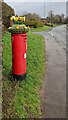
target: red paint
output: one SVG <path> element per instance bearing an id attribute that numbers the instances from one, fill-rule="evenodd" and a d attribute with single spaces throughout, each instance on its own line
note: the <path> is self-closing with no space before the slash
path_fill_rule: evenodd
<path id="1" fill-rule="evenodd" d="M 27 34 L 12 34 L 12 73 L 18 75 L 26 74 L 26 58 L 24 58 L 24 54 L 28 51 L 26 50 L 27 42 Z"/>

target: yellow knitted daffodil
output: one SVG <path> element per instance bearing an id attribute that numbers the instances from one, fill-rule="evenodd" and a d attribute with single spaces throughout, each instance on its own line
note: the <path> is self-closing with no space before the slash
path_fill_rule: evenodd
<path id="1" fill-rule="evenodd" d="M 15 21 L 19 21 L 17 20 L 21 21 L 25 21 L 25 16 L 23 17 L 17 17 L 13 16 L 9 19 L 12 21 L 14 20 Z"/>
<path id="2" fill-rule="evenodd" d="M 9 19 L 12 21 L 15 20 L 15 16 L 13 16 Z"/>
<path id="3" fill-rule="evenodd" d="M 19 20 L 21 20 L 19 16 L 18 19 Z"/>
<path id="4" fill-rule="evenodd" d="M 24 26 L 25 29 L 28 29 L 26 28 L 28 27 Z"/>
<path id="5" fill-rule="evenodd" d="M 16 26 L 16 29 L 19 29 L 19 26 Z"/>
<path id="6" fill-rule="evenodd" d="M 23 18 L 23 21 L 25 21 L 25 15 Z"/>
<path id="7" fill-rule="evenodd" d="M 10 17 L 10 20 L 13 21 L 13 19 L 14 18 Z"/>
<path id="8" fill-rule="evenodd" d="M 15 21 L 18 21 L 18 17 L 15 17 Z"/>
<path id="9" fill-rule="evenodd" d="M 26 28 L 31 28 L 29 26 Z"/>
<path id="10" fill-rule="evenodd" d="M 22 17 L 20 17 L 20 20 L 22 20 Z"/>

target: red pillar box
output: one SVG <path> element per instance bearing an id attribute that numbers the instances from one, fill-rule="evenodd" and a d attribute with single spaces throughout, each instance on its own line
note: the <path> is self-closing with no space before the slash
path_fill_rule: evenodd
<path id="1" fill-rule="evenodd" d="M 24 79 L 26 76 L 26 59 L 27 45 L 27 34 L 26 33 L 24 34 L 12 34 L 12 72 L 13 78 L 19 80 L 20 79 Z"/>
<path id="2" fill-rule="evenodd" d="M 14 79 L 19 80 L 20 80 L 26 77 L 26 59 L 27 45 L 27 34 L 26 34 L 29 30 L 29 25 L 27 28 L 25 24 L 22 23 L 25 21 L 25 16 L 23 17 L 12 16 L 10 19 L 11 22 L 13 22 L 13 25 L 12 26 L 8 28 L 8 31 L 11 33 L 12 37 L 12 75 Z"/>

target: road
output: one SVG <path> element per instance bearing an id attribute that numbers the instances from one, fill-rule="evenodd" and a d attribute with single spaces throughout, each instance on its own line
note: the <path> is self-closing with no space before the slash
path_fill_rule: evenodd
<path id="1" fill-rule="evenodd" d="M 45 41 L 46 55 L 46 74 L 44 78 L 43 87 L 41 92 L 42 102 L 41 108 L 42 110 L 42 117 L 45 118 L 66 118 L 66 30 L 65 26 L 54 27 L 51 31 L 45 32 L 37 32 L 35 33 L 40 34 L 44 36 L 45 37 Z"/>

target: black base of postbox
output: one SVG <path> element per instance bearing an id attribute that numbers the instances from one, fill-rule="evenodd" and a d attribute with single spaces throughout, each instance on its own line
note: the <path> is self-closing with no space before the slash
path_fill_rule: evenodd
<path id="1" fill-rule="evenodd" d="M 13 80 L 22 80 L 26 79 L 26 74 L 20 75 L 12 74 Z"/>

